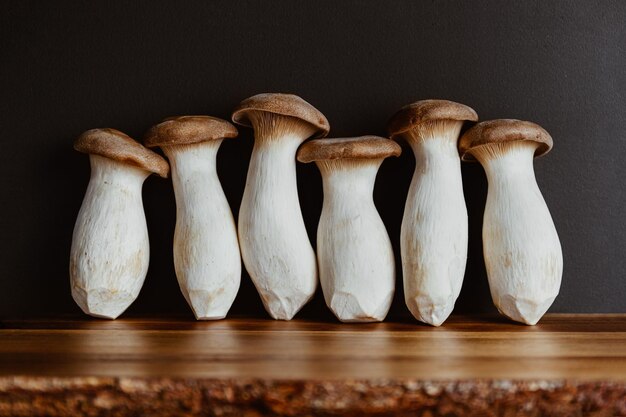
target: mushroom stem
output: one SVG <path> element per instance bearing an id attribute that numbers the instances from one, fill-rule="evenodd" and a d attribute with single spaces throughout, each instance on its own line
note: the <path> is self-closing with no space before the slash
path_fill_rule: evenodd
<path id="1" fill-rule="evenodd" d="M 463 124 L 463 120 L 436 120 L 423 123 L 420 128 L 407 131 L 404 136 L 414 152 L 416 166 L 407 198 L 401 229 L 401 250 L 405 301 L 412 314 L 421 321 L 436 326 L 441 325 L 451 313 L 461 290 L 466 265 L 468 237 L 468 217 L 463 192 L 460 159 L 457 148 L 457 140 Z"/>
<path id="2" fill-rule="evenodd" d="M 90 181 L 74 228 L 70 260 L 71 289 L 73 298 L 85 313 L 98 317 L 115 319 L 136 299 L 143 284 L 149 264 L 149 244 L 147 227 L 143 207 L 141 191 L 143 182 L 151 172 L 101 156 L 90 154 L 91 172 Z"/>
<path id="3" fill-rule="evenodd" d="M 372 197 L 376 176 L 383 159 L 344 159 L 316 161 L 323 179 L 324 201 L 317 234 L 317 244 L 321 283 L 326 303 L 339 320 L 346 322 L 363 322 L 382 321 L 387 314 L 393 298 L 395 279 L 394 258 L 391 243 L 384 225 L 376 209 Z"/>
<path id="4" fill-rule="evenodd" d="M 177 216 L 174 240 L 174 264 L 181 291 L 193 311 L 196 318 L 200 320 L 220 319 L 225 317 L 234 300 L 240 285 L 241 265 L 235 223 L 216 171 L 216 157 L 222 139 L 185 145 L 161 146 L 170 162 L 177 209 Z"/>
<path id="5" fill-rule="evenodd" d="M 317 271 L 315 254 L 309 240 L 302 215 L 298 198 L 295 157 L 298 146 L 317 131 L 314 126 L 295 118 L 261 111 L 250 111 L 248 117 L 255 131 L 255 142 L 248 171 L 246 184 L 239 213 L 239 235 L 242 257 L 267 311 L 275 319 L 290 320 L 314 294 L 317 283 Z"/>
<path id="6" fill-rule="evenodd" d="M 532 325 L 536 324 L 553 302 L 559 291 L 563 266 L 561 246 L 552 218 L 537 184 L 533 168 L 533 159 L 538 143 L 529 141 L 514 141 L 477 146 L 470 151 L 484 167 L 488 181 L 488 193 L 483 224 L 483 249 L 492 297 L 499 311 L 514 320 Z"/>

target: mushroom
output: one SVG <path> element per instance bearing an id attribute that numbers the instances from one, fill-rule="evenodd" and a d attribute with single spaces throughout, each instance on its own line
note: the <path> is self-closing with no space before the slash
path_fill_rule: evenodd
<path id="1" fill-rule="evenodd" d="M 462 286 L 467 259 L 468 227 L 467 211 L 464 198 L 457 141 L 464 121 L 477 121 L 476 111 L 465 105 L 447 100 L 423 100 L 405 106 L 390 119 L 388 129 L 391 138 L 403 138 L 411 147 L 415 156 L 416 166 L 407 197 L 401 229 L 401 254 L 405 301 L 414 318 L 434 326 L 440 326 L 451 313 Z"/>
<path id="2" fill-rule="evenodd" d="M 72 297 L 85 313 L 98 317 L 115 319 L 136 299 L 143 284 L 149 264 L 149 240 L 141 193 L 143 182 L 152 172 L 166 178 L 170 167 L 164 159 L 121 132 L 113 129 L 93 129 L 83 133 L 74 143 L 75 150 L 90 154 L 91 175 L 88 187 L 78 215 L 73 234 L 70 258 L 70 276 Z"/>
<path id="3" fill-rule="evenodd" d="M 315 254 L 309 240 L 303 219 L 298 198 L 295 161 L 295 154 L 300 144 L 309 137 L 326 137 L 330 126 L 324 115 L 306 101 L 293 94 L 257 94 L 241 102 L 232 113 L 232 120 L 236 123 L 254 128 L 255 140 L 239 214 L 239 239 L 243 261 L 258 291 L 268 313 L 275 319 L 289 320 L 311 299 L 317 287 L 317 271 Z"/>
<path id="4" fill-rule="evenodd" d="M 459 147 L 463 160 L 469 161 L 478 160 L 482 165 L 488 178 L 488 193 L 483 222 L 483 250 L 492 298 L 499 311 L 513 320 L 531 325 L 536 324 L 550 306 L 558 294 L 561 282 L 563 263 L 561 245 L 550 213 L 536 182 L 533 166 L 533 158 L 545 154 L 553 147 L 552 137 L 541 127 L 531 122 L 507 119 L 481 122 L 466 132 L 459 141 Z"/>
<path id="5" fill-rule="evenodd" d="M 394 292 L 395 280 L 394 256 L 389 236 L 373 202 L 373 189 L 378 169 L 386 157 L 400 155 L 401 147 L 392 140 L 374 136 L 363 136 L 350 138 L 322 139 L 310 141 L 301 146 L 298 152 L 298 161 L 307 163 L 315 160 L 323 179 L 324 202 L 317 233 L 317 248 L 320 279 L 326 303 L 339 320 L 346 322 L 365 322 L 382 321 L 390 308 Z"/>
<path id="6" fill-rule="evenodd" d="M 150 129 L 143 142 L 149 147 L 160 146 L 170 162 L 177 209 L 177 216 L 173 248 L 175 269 L 181 291 L 198 320 L 220 319 L 225 317 L 232 304 L 239 289 L 241 273 L 241 262 L 235 222 L 216 171 L 216 157 L 223 138 L 235 138 L 239 132 L 232 124 L 224 120 L 207 116 L 184 116 L 168 119 Z"/>

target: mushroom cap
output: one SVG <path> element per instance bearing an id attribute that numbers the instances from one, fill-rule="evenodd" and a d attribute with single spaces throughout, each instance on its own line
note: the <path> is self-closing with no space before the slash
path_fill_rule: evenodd
<path id="1" fill-rule="evenodd" d="M 233 110 L 232 117 L 233 122 L 243 126 L 252 127 L 248 117 L 248 112 L 255 111 L 265 112 L 297 118 L 314 126 L 318 130 L 312 137 L 325 137 L 329 132 L 330 128 L 328 120 L 322 113 L 309 103 L 297 95 L 278 93 L 264 93 L 255 95 L 244 100 Z"/>
<path id="2" fill-rule="evenodd" d="M 401 153 L 401 147 L 394 141 L 387 138 L 376 136 L 359 136 L 361 137 L 338 138 L 318 139 L 309 141 L 303 144 L 299 149 L 297 155 L 298 161 L 305 163 L 322 160 L 351 159 L 376 159 L 385 158 L 391 156 L 399 156 Z"/>
<path id="3" fill-rule="evenodd" d="M 171 146 L 191 144 L 220 139 L 237 137 L 238 133 L 236 127 L 226 120 L 208 116 L 181 116 L 177 117 L 171 117 L 156 125 L 149 129 L 144 138 L 144 144 L 149 147 L 164 146 Z"/>
<path id="4" fill-rule="evenodd" d="M 549 152 L 553 145 L 553 141 L 549 133 L 540 126 L 532 122 L 513 119 L 498 119 L 482 122 L 477 124 L 465 132 L 459 140 L 458 145 L 462 160 L 467 161 L 474 161 L 475 159 L 470 152 L 473 148 L 494 143 L 500 143 L 518 141 L 528 141 L 537 142 L 538 146 L 535 152 L 535 157 L 543 155 Z"/>
<path id="5" fill-rule="evenodd" d="M 166 178 L 169 172 L 169 165 L 166 160 L 154 152 L 148 149 L 122 132 L 109 128 L 101 128 L 99 129 L 91 129 L 81 134 L 74 142 L 74 149 L 80 152 L 98 155 L 141 168 L 150 172 L 155 173 L 164 178 Z"/>
<path id="6" fill-rule="evenodd" d="M 388 123 L 388 131 L 391 138 L 400 135 L 413 128 L 427 121 L 440 120 L 473 121 L 478 121 L 477 113 L 470 107 L 460 103 L 446 100 L 431 99 L 418 101 L 405 106 L 392 116 Z"/>

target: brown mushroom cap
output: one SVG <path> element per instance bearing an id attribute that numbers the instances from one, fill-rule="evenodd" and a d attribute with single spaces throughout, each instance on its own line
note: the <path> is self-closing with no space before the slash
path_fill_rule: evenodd
<path id="1" fill-rule="evenodd" d="M 313 106 L 300 97 L 292 94 L 272 93 L 263 93 L 248 98 L 242 101 L 234 110 L 232 114 L 232 121 L 243 126 L 252 127 L 248 117 L 248 112 L 257 111 L 272 113 L 296 118 L 304 121 L 314 126 L 318 130 L 312 137 L 325 137 L 328 133 L 330 128 L 329 123 L 325 116 Z"/>
<path id="2" fill-rule="evenodd" d="M 144 138 L 144 144 L 149 147 L 182 145 L 191 144 L 220 139 L 237 137 L 238 133 L 237 128 L 227 121 L 218 118 L 207 116 L 181 116 L 164 119 L 164 121 L 152 127 L 146 134 Z"/>
<path id="3" fill-rule="evenodd" d="M 478 116 L 474 110 L 468 106 L 452 101 L 431 99 L 416 102 L 403 107 L 388 121 L 388 130 L 389 134 L 392 139 L 421 124 L 428 121 L 439 120 L 474 121 L 478 121 Z"/>
<path id="4" fill-rule="evenodd" d="M 538 146 L 535 152 L 535 157 L 543 155 L 549 152 L 553 145 L 553 141 L 549 133 L 540 126 L 532 122 L 513 119 L 500 119 L 482 122 L 477 124 L 463 134 L 459 140 L 458 145 L 462 160 L 467 161 L 475 161 L 475 157 L 470 152 L 474 148 L 491 144 L 518 141 L 528 141 L 537 142 Z"/>
<path id="5" fill-rule="evenodd" d="M 340 138 L 318 139 L 306 142 L 299 149 L 297 155 L 298 161 L 305 163 L 322 160 L 351 159 L 376 159 L 385 158 L 391 156 L 399 156 L 401 153 L 401 147 L 394 141 L 383 137 L 373 136 L 359 136 L 361 137 Z"/>
<path id="6" fill-rule="evenodd" d="M 91 129 L 81 134 L 74 142 L 74 149 L 80 152 L 98 155 L 141 168 L 147 171 L 158 174 L 160 176 L 166 178 L 169 172 L 169 165 L 165 159 L 142 145 L 125 134 L 117 130 L 108 128 L 102 128 L 100 129 Z"/>

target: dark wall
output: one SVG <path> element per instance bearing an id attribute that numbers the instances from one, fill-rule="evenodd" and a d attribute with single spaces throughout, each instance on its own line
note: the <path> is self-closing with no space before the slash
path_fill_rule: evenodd
<path id="1" fill-rule="evenodd" d="M 292 92 L 301 96 L 321 110 L 331 122 L 331 136 L 385 134 L 386 121 L 400 106 L 424 98 L 446 98 L 473 106 L 481 119 L 518 118 L 538 122 L 552 134 L 555 144 L 552 153 L 536 161 L 536 175 L 561 237 L 565 266 L 561 292 L 551 312 L 626 312 L 626 229 L 624 220 L 626 163 L 626 1 L 314 1 L 257 1 L 32 2 L 5 1 L 0 4 L 0 123 L 2 129 L 0 231 L 0 315 L 80 313 L 69 294 L 68 259 L 73 226 L 89 177 L 88 157 L 71 149 L 74 138 L 89 127 L 115 127 L 138 139 L 153 124 L 170 115 L 206 114 L 229 119 L 231 109 L 242 99 L 260 92 Z M 129 312 L 147 314 L 182 312 L 191 315 L 177 287 L 171 252 L 175 210 L 171 181 L 152 177 L 145 182 L 144 199 L 152 247 L 151 265 L 143 290 Z M 470 248 L 465 284 L 455 312 L 493 312 L 483 264 L 480 231 L 487 184 L 480 165 L 463 165 L 465 192 L 470 218 Z M 399 231 L 405 198 L 415 161 L 407 148 L 400 158 L 387 160 L 380 171 L 374 198 L 395 246 L 399 266 Z M 233 211 L 237 214 L 252 146 L 251 130 L 242 128 L 238 139 L 224 142 L 219 154 L 218 172 Z M 314 238 L 322 200 L 320 177 L 314 164 L 297 165 L 301 201 L 310 236 Z M 231 312 L 266 316 L 247 274 Z M 319 294 L 302 315 L 330 317 Z M 391 317 L 408 316 L 399 285 Z"/>

